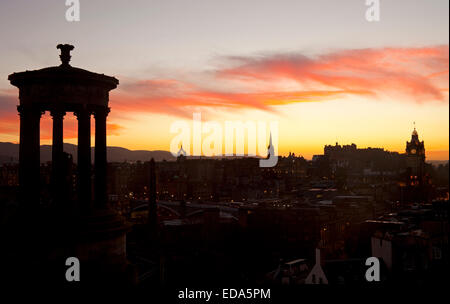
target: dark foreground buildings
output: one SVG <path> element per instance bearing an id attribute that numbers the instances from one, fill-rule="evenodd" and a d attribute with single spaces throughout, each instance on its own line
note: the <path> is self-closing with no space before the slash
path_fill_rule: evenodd
<path id="1" fill-rule="evenodd" d="M 174 162 L 159 162 L 155 164 L 156 186 L 149 187 L 150 163 L 110 163 L 111 198 L 115 200 L 119 212 L 127 217 L 134 229 L 128 234 L 130 260 L 137 264 L 140 284 L 150 286 L 155 283 L 171 285 L 189 283 L 208 284 L 234 283 L 285 284 L 291 285 L 312 283 L 311 274 L 315 259 L 316 247 L 320 249 L 324 277 L 322 281 L 331 284 L 363 285 L 368 283 L 365 279 L 365 260 L 373 255 L 381 260 L 384 284 L 392 286 L 403 283 L 417 285 L 438 283 L 444 280 L 448 263 L 448 165 L 436 167 L 426 164 L 422 149 L 417 154 L 407 149 L 405 154 L 395 153 L 376 148 L 358 149 L 355 145 L 343 146 L 337 145 L 325 147 L 323 154 L 309 161 L 291 154 L 280 159 L 274 168 L 258 168 L 257 159 L 247 158 L 225 159 L 204 159 L 180 157 Z M 155 242 L 142 242 L 150 226 L 157 228 Z M 157 216 L 149 223 L 149 205 L 156 204 Z M 414 129 L 411 141 L 423 146 Z M 146 199 L 151 195 L 156 199 Z"/>

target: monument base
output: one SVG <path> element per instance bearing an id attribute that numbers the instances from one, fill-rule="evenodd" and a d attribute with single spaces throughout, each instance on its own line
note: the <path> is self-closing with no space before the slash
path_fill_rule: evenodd
<path id="1" fill-rule="evenodd" d="M 133 284 L 134 279 L 133 271 L 127 261 L 126 256 L 126 232 L 130 229 L 117 214 L 107 209 L 101 209 L 80 218 L 78 229 L 76 229 L 76 242 L 73 250 L 74 254 L 73 256 L 79 259 L 81 268 L 81 277 L 80 281 L 88 283 L 91 282 L 96 284 L 107 283 L 129 283 Z"/>

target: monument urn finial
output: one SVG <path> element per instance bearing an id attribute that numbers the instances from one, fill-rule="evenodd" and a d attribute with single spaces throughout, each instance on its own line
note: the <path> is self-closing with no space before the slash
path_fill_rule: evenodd
<path id="1" fill-rule="evenodd" d="M 61 50 L 60 58 L 62 63 L 61 66 L 70 66 L 69 63 L 71 58 L 70 51 L 74 49 L 74 46 L 69 44 L 58 44 L 56 48 Z"/>

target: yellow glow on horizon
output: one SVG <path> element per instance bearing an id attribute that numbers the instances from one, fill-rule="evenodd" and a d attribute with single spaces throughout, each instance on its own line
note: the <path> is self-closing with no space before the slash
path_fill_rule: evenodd
<path id="1" fill-rule="evenodd" d="M 345 144 L 355 143 L 359 148 L 372 147 L 384 148 L 386 150 L 404 153 L 406 141 L 410 139 L 415 120 L 420 140 L 425 140 L 426 155 L 428 160 L 447 160 L 449 147 L 449 106 L 448 102 L 425 102 L 420 104 L 406 101 L 377 101 L 366 99 L 355 99 L 347 98 L 343 100 L 334 100 L 319 102 L 306 102 L 274 107 L 275 112 L 266 112 L 258 110 L 244 110 L 223 112 L 206 110 L 202 114 L 202 122 L 211 121 L 216 121 L 223 126 L 226 120 L 235 121 L 263 121 L 268 123 L 276 120 L 279 124 L 279 134 L 278 155 L 288 155 L 290 151 L 309 159 L 315 154 L 322 154 L 324 145 Z M 144 113 L 127 113 L 127 118 L 115 118 L 113 106 L 108 122 L 122 126 L 119 130 L 112 132 L 108 129 L 108 145 L 123 147 L 132 150 L 162 150 L 169 151 L 170 142 L 175 135 L 169 132 L 170 126 L 176 120 L 184 120 L 192 127 L 192 118 L 181 118 L 172 116 Z M 18 142 L 18 134 L 14 136 L 5 134 L 0 136 L 2 141 Z M 41 134 L 41 144 L 51 144 L 51 138 L 47 134 L 45 139 Z M 76 137 L 65 139 L 67 143 L 77 144 Z M 94 147 L 95 140 L 93 135 L 91 142 Z M 91 131 L 94 135 L 94 124 Z"/>

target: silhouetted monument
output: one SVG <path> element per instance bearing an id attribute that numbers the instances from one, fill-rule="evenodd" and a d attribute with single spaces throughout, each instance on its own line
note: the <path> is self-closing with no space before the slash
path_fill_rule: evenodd
<path id="1" fill-rule="evenodd" d="M 108 208 L 106 184 L 107 157 L 106 142 L 106 119 L 110 110 L 108 106 L 109 92 L 117 87 L 119 82 L 116 78 L 73 67 L 69 63 L 74 45 L 60 44 L 56 47 L 61 50 L 61 65 L 42 69 L 11 74 L 8 78 L 13 85 L 19 88 L 20 104 L 17 108 L 20 115 L 19 179 L 20 191 L 20 212 L 31 221 L 41 213 L 40 202 L 40 119 L 42 114 L 49 110 L 53 120 L 52 171 L 53 202 L 60 207 L 71 200 L 64 184 L 66 172 L 65 168 L 67 160 L 63 151 L 63 119 L 66 112 L 74 112 L 78 121 L 78 132 L 76 209 L 71 211 L 76 214 L 63 214 L 69 211 L 63 208 L 56 208 L 57 212 L 53 211 L 53 217 L 73 219 L 67 234 L 64 227 L 51 227 L 49 234 L 56 230 L 59 237 L 64 236 L 73 239 L 68 242 L 58 241 L 48 249 L 49 255 L 54 255 L 54 249 L 59 253 L 58 258 L 77 257 L 84 271 L 84 280 L 95 280 L 109 272 L 117 274 L 125 270 L 126 263 L 125 248 L 125 227 L 121 219 Z M 91 115 L 95 117 L 95 145 L 94 188 L 91 184 L 92 169 L 91 164 Z M 64 279 L 64 273 L 58 275 Z M 113 278 L 108 273 L 107 278 Z"/>

